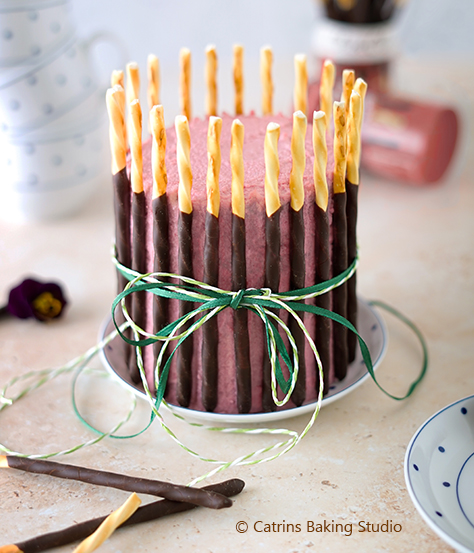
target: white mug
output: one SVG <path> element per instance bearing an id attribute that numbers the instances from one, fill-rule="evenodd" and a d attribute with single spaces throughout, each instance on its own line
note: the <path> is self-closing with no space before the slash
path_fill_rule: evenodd
<path id="1" fill-rule="evenodd" d="M 18 138 L 5 141 L 1 148 L 0 166 L 3 176 L 0 186 L 0 215 L 2 219 L 17 222 L 28 222 L 43 221 L 69 215 L 79 210 L 93 193 L 110 169 L 110 157 L 108 147 L 107 120 L 103 93 L 94 96 L 95 106 L 84 111 L 84 119 L 74 125 L 67 125 L 53 134 L 40 130 Z"/>
<path id="2" fill-rule="evenodd" d="M 114 35 L 99 32 L 85 40 L 77 40 L 70 16 L 70 0 L 0 0 L 0 29 L 7 29 L 3 42 L 0 35 L 0 170 L 2 177 L 0 184 L 0 217 L 12 221 L 42 221 L 67 215 L 79 210 L 94 191 L 100 181 L 110 170 L 110 155 L 107 146 L 107 121 L 105 103 L 105 82 L 102 90 L 94 74 L 91 56 L 92 47 L 100 41 L 112 42 L 117 49 L 120 57 L 124 57 L 123 47 Z M 37 44 L 39 50 L 32 54 L 31 44 Z"/>
<path id="3" fill-rule="evenodd" d="M 92 47 L 98 42 L 110 39 L 109 35 L 98 33 L 86 40 L 80 41 L 73 37 L 66 43 L 61 46 L 39 65 L 31 67 L 22 67 L 20 71 L 0 73 L 0 130 L 12 137 L 21 136 L 51 124 L 59 118 L 72 111 L 98 90 L 98 83 L 94 74 L 91 56 Z"/>
<path id="4" fill-rule="evenodd" d="M 67 0 L 0 0 L 0 70 L 25 65 L 34 65 L 39 63 L 60 45 L 65 42 L 74 30 L 71 14 L 71 2 Z"/>

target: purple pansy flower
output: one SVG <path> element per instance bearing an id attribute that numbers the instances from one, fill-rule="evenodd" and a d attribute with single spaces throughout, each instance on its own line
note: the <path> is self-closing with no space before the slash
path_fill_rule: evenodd
<path id="1" fill-rule="evenodd" d="M 8 303 L 6 307 L 7 312 L 16 317 L 23 319 L 31 318 L 33 317 L 42 322 L 51 320 L 61 316 L 67 303 L 61 288 L 58 284 L 50 282 L 43 283 L 31 278 L 27 278 L 20 284 L 10 291 Z"/>

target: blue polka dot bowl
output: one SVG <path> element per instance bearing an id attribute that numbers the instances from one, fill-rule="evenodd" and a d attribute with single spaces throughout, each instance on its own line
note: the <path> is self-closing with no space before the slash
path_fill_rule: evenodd
<path id="1" fill-rule="evenodd" d="M 425 422 L 413 437 L 408 447 L 405 458 L 405 478 L 411 499 L 424 520 L 438 535 L 459 552 L 465 553 L 474 552 L 474 396 L 469 396 L 442 409 Z"/>

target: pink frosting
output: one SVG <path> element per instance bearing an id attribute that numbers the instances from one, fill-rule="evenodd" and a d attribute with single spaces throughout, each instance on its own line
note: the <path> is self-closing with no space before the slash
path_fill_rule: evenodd
<path id="1" fill-rule="evenodd" d="M 289 178 L 292 165 L 291 150 L 292 119 L 281 115 L 262 117 L 252 114 L 239 118 L 245 129 L 244 141 L 245 201 L 247 276 L 247 287 L 262 287 L 264 283 L 265 246 L 264 165 L 264 138 L 268 122 L 277 122 L 280 126 L 279 153 L 280 167 L 279 190 L 282 207 L 281 216 L 281 272 L 280 291 L 289 290 L 289 207 L 290 201 Z M 194 275 L 197 280 L 203 280 L 204 227 L 206 204 L 207 145 L 207 120 L 195 119 L 190 122 L 191 142 L 191 166 L 193 177 L 192 197 L 193 207 L 193 253 Z M 219 288 L 231 290 L 231 191 L 230 146 L 232 117 L 224 114 L 222 118 L 221 151 L 222 159 L 220 182 L 221 205 L 219 215 L 220 236 L 219 253 Z M 218 315 L 219 365 L 218 403 L 216 411 L 223 413 L 237 413 L 234 356 L 233 323 L 232 309 L 228 309 Z M 312 127 L 309 123 L 306 138 L 306 167 L 304 175 L 305 198 L 304 211 L 305 220 L 306 286 L 314 284 L 315 261 L 314 256 L 314 242 L 315 226 L 314 215 L 315 195 L 313 179 L 313 166 Z M 166 164 L 168 176 L 167 194 L 170 211 L 170 238 L 171 272 L 178 273 L 178 244 L 177 229 L 178 207 L 178 174 L 176 158 L 176 135 L 173 127 L 167 130 Z M 252 389 L 252 412 L 261 412 L 261 385 L 264 344 L 263 325 L 255 314 L 249 313 L 249 332 L 251 339 Z M 197 330 L 194 334 L 193 390 L 190 408 L 203 410 L 200 399 L 201 377 L 201 332 Z M 143 145 L 143 168 L 145 193 L 151 203 L 152 174 L 151 169 L 151 139 Z M 315 400 L 315 361 L 308 345 L 305 354 L 307 370 L 306 401 Z M 167 400 L 175 404 L 176 377 L 173 362 L 168 383 Z M 153 271 L 152 217 L 149 209 L 147 246 L 149 252 L 149 270 Z M 152 386 L 153 365 L 151 347 L 147 347 L 146 368 L 148 380 Z M 314 337 L 314 316 L 307 315 L 305 319 L 306 326 Z M 332 145 L 328 144 L 329 156 L 328 167 L 333 168 Z M 178 309 L 176 302 L 172 302 L 171 316 L 177 319 Z M 332 177 L 328 171 L 328 183 L 332 183 Z"/>

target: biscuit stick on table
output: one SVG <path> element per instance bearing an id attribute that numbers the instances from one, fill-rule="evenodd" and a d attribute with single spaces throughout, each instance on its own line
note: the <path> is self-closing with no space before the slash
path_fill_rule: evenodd
<path id="1" fill-rule="evenodd" d="M 216 47 L 213 45 L 209 45 L 206 49 L 205 79 L 206 83 L 206 116 L 216 116 L 217 114 L 218 97 L 217 78 L 217 58 Z"/>
<path id="2" fill-rule="evenodd" d="M 360 132 L 360 125 L 362 118 L 362 98 L 354 89 L 351 94 L 350 101 L 349 117 L 347 123 L 347 166 L 346 185 L 347 203 L 346 207 L 347 227 L 347 235 L 348 263 L 351 264 L 357 256 L 357 244 L 356 233 L 358 206 L 359 172 L 359 166 L 361 145 Z M 347 311 L 347 319 L 357 328 L 357 306 L 356 283 L 356 273 L 351 277 L 347 282 L 347 292 L 348 296 Z M 356 335 L 352 332 L 348 332 L 348 362 L 351 363 L 355 358 L 357 339 Z"/>
<path id="3" fill-rule="evenodd" d="M 190 134 L 188 121 L 185 115 L 175 117 L 175 125 L 177 140 L 176 147 L 179 178 L 178 189 L 178 205 L 179 209 L 178 222 L 178 241 L 179 245 L 178 258 L 178 271 L 181 276 L 194 277 L 193 270 L 192 221 L 193 210 L 191 198 L 191 191 L 193 179 L 190 160 Z M 193 335 L 190 335 L 181 345 L 177 351 L 177 399 L 180 406 L 188 407 L 191 398 L 192 386 L 192 377 L 191 366 L 193 355 Z M 179 316 L 181 317 L 193 310 L 193 302 L 179 301 Z M 189 321 L 179 331 L 184 332 L 190 325 Z"/>
<path id="4" fill-rule="evenodd" d="M 334 102 L 334 165 L 333 188 L 333 223 L 332 260 L 332 277 L 339 276 L 348 266 L 347 241 L 346 198 L 345 180 L 346 176 L 346 128 L 345 107 L 342 102 Z M 347 327 L 333 321 L 333 354 L 335 375 L 340 381 L 346 376 L 348 361 L 347 336 Z M 347 318 L 347 282 L 332 290 L 332 310 L 343 317 Z"/>
<path id="5" fill-rule="evenodd" d="M 106 101 L 110 124 L 109 133 L 112 157 L 112 168 L 114 197 L 115 235 L 115 244 L 117 260 L 125 267 L 131 267 L 131 240 L 130 225 L 131 203 L 131 185 L 126 169 L 125 93 L 122 87 L 118 84 L 107 91 Z M 128 282 L 127 278 L 117 271 L 117 293 L 122 292 Z M 127 366 L 131 351 L 131 347 L 123 341 L 123 352 Z M 119 326 L 126 321 L 120 305 L 116 319 Z M 130 295 L 125 298 L 125 305 L 129 315 L 131 312 L 132 299 Z M 127 328 L 126 333 L 127 337 L 132 336 Z"/>
<path id="6" fill-rule="evenodd" d="M 166 273 L 170 272 L 169 228 L 168 200 L 166 192 L 167 186 L 167 173 L 165 161 L 166 145 L 166 134 L 163 109 L 162 105 L 155 105 L 150 112 L 150 127 L 152 134 L 152 164 L 153 184 L 152 201 L 153 223 L 154 267 L 154 271 Z M 169 300 L 153 294 L 153 332 L 156 334 L 169 323 Z M 155 366 L 164 342 L 158 341 L 154 345 L 154 366 Z M 163 358 L 160 368 L 162 369 L 167 358 Z M 164 276 L 159 279 L 165 281 Z"/>
<path id="7" fill-rule="evenodd" d="M 294 94 L 294 111 L 301 111 L 306 116 L 308 99 L 308 84 L 307 63 L 306 54 L 298 54 L 294 56 L 295 77 Z"/>
<path id="8" fill-rule="evenodd" d="M 186 48 L 182 48 L 180 52 L 180 102 L 181 114 L 185 116 L 190 121 L 192 116 L 191 97 L 191 54 L 190 50 Z"/>
<path id="9" fill-rule="evenodd" d="M 326 174 L 327 165 L 326 120 L 326 115 L 322 110 L 313 113 L 313 139 L 314 161 L 313 174 L 315 190 L 315 258 L 316 262 L 315 271 L 315 285 L 330 279 L 331 256 L 330 251 L 330 230 L 328 214 L 328 188 Z M 324 375 L 324 393 L 328 392 L 331 354 L 330 344 L 331 328 L 331 322 L 327 317 L 316 316 L 316 335 L 315 344 L 319 353 Z M 326 293 L 315 297 L 315 306 L 330 310 L 330 293 Z M 320 382 L 319 371 L 317 371 L 316 384 L 316 392 L 319 393 Z"/>
<path id="10" fill-rule="evenodd" d="M 206 182 L 207 198 L 203 263 L 203 281 L 217 288 L 219 275 L 219 213 L 220 203 L 219 178 L 221 163 L 220 138 L 222 126 L 222 118 L 211 116 L 209 120 L 207 141 L 208 159 L 208 165 Z M 212 412 L 217 407 L 218 395 L 218 320 L 214 315 L 202 328 L 202 402 L 205 409 Z"/>
<path id="11" fill-rule="evenodd" d="M 269 123 L 267 127 L 264 145 L 265 169 L 265 205 L 266 211 L 265 234 L 265 278 L 264 287 L 269 288 L 274 292 L 279 292 L 280 276 L 280 216 L 281 206 L 278 187 L 278 181 L 280 168 L 278 154 L 278 143 L 280 132 L 280 126 L 275 123 Z M 277 408 L 272 398 L 271 379 L 271 365 L 267 345 L 265 340 L 262 387 L 262 411 L 273 411 Z"/>
<path id="12" fill-rule="evenodd" d="M 56 547 L 69 544 L 85 538 L 95 531 L 107 517 L 102 517 L 82 522 L 56 532 L 41 535 L 15 544 L 0 546 L 0 553 L 38 553 Z M 122 524 L 120 528 L 154 520 L 172 514 L 190 510 L 196 508 L 195 504 L 172 501 L 166 499 L 140 506 L 135 513 Z M 245 486 L 244 481 L 237 479 L 232 479 L 227 481 L 202 488 L 199 490 L 218 493 L 228 497 L 239 494 Z"/>
<path id="13" fill-rule="evenodd" d="M 132 494 L 123 505 L 108 516 L 106 518 L 95 531 L 75 548 L 73 553 L 91 553 L 96 550 L 99 546 L 111 536 L 117 528 L 130 518 L 131 515 L 137 510 L 141 503 L 141 501 L 135 492 Z"/>
<path id="14" fill-rule="evenodd" d="M 272 71 L 273 53 L 270 46 L 266 46 L 261 49 L 260 56 L 260 71 L 262 90 L 262 115 L 271 115 L 273 112 L 273 88 Z"/>
<path id="15" fill-rule="evenodd" d="M 303 180 L 306 160 L 305 151 L 305 141 L 307 125 L 307 119 L 302 111 L 296 111 L 293 115 L 293 129 L 291 143 L 292 165 L 289 184 L 291 197 L 289 218 L 290 228 L 290 290 L 305 288 L 305 234 L 304 209 L 304 184 Z M 297 380 L 291 397 L 296 406 L 300 406 L 304 402 L 306 394 L 305 342 L 304 333 L 294 318 L 290 315 L 289 322 L 289 329 L 295 340 L 298 349 L 299 359 L 299 371 Z M 299 312 L 300 319 L 304 320 L 304 312 Z"/>
<path id="16" fill-rule="evenodd" d="M 233 48 L 233 76 L 235 95 L 235 115 L 239 115 L 243 114 L 244 110 L 243 95 L 244 97 L 244 85 L 243 64 L 243 60 L 244 50 L 242 45 L 236 44 Z"/>
<path id="17" fill-rule="evenodd" d="M 147 209 L 145 193 L 143 187 L 142 133 L 142 114 L 139 99 L 134 99 L 130 105 L 130 138 L 131 166 L 130 170 L 132 191 L 132 269 L 142 274 L 147 273 L 146 240 L 146 229 Z M 146 292 L 142 291 L 132 294 L 132 319 L 139 328 L 146 329 L 147 317 L 147 302 Z M 129 368 L 130 376 L 135 383 L 140 381 L 137 355 L 131 355 Z"/>
<path id="18" fill-rule="evenodd" d="M 247 289 L 246 247 L 245 205 L 244 188 L 244 170 L 243 155 L 244 125 L 237 119 L 233 121 L 231 132 L 231 139 L 230 160 L 232 176 L 231 187 L 232 221 L 232 290 L 236 292 Z M 237 405 L 240 414 L 250 412 L 252 396 L 249 335 L 248 326 L 248 309 L 240 308 L 233 311 L 234 327 L 234 341 L 236 365 Z"/>

